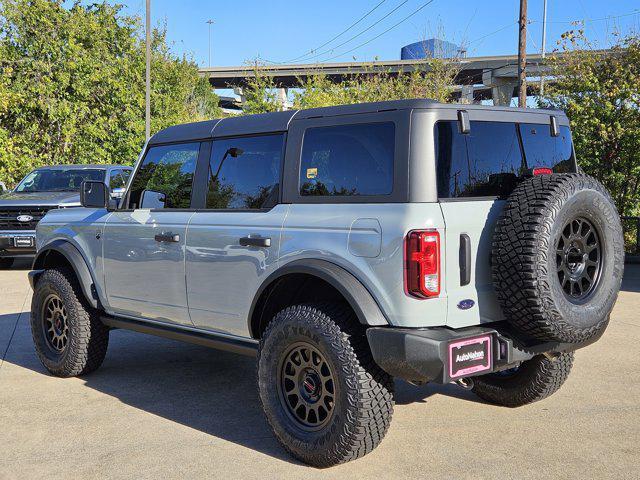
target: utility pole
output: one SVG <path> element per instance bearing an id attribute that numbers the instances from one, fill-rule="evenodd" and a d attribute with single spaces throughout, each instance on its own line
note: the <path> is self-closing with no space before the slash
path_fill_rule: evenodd
<path id="1" fill-rule="evenodd" d="M 151 76 L 151 17 L 151 0 L 146 0 L 146 73 L 145 96 L 145 137 L 148 142 L 150 135 L 150 119 L 151 115 L 150 104 Z"/>
<path id="2" fill-rule="evenodd" d="M 542 34 L 542 39 L 541 46 L 542 44 L 541 50 L 542 48 L 541 55 L 542 63 L 544 64 L 546 53 L 546 34 L 547 12 L 547 0 L 544 0 L 543 5 L 543 11 Z M 542 96 L 544 93 L 544 75 L 542 72 L 540 79 L 540 95 Z"/>
<path id="3" fill-rule="evenodd" d="M 208 58 L 208 65 L 210 68 L 212 64 L 211 61 L 211 53 L 212 49 L 211 44 L 211 30 L 212 24 L 215 22 L 211 19 L 209 19 L 209 20 L 205 22 L 209 25 L 209 32 L 208 53 L 209 51 Z"/>
<path id="4" fill-rule="evenodd" d="M 519 31 L 518 54 L 518 106 L 522 108 L 526 108 L 526 45 L 527 23 L 527 0 L 520 0 Z"/>

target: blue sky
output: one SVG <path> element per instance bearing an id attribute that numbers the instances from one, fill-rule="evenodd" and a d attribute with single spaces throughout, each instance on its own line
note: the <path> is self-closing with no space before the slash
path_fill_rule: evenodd
<path id="1" fill-rule="evenodd" d="M 319 51 L 328 53 L 316 56 L 308 53 L 334 37 L 379 4 L 381 0 L 268 1 L 246 0 L 241 2 L 194 0 L 152 0 L 152 19 L 155 24 L 166 22 L 169 39 L 176 53 L 188 53 L 200 65 L 208 64 L 208 25 L 204 22 L 210 18 L 215 22 L 212 28 L 212 65 L 241 65 L 258 57 L 277 62 L 292 60 L 314 62 L 327 60 L 340 61 L 383 59 L 398 59 L 403 45 L 435 36 L 444 37 L 455 42 L 464 41 L 468 46 L 470 56 L 509 54 L 517 50 L 517 34 L 518 0 L 491 0 L 482 2 L 435 0 L 404 22 L 366 45 L 348 53 L 344 53 L 382 33 L 425 4 L 425 0 L 386 0 L 361 22 Z M 588 18 L 584 28 L 589 36 L 603 46 L 611 39 L 611 32 L 617 28 L 623 31 L 640 30 L 640 2 L 636 0 L 548 0 L 547 46 L 552 49 L 562 32 L 573 27 L 567 22 Z M 528 52 L 539 51 L 541 46 L 541 24 L 543 0 L 529 0 L 529 19 L 535 21 L 529 27 Z M 145 0 L 121 0 L 129 14 L 144 16 Z M 379 20 L 379 23 L 352 40 L 347 41 Z M 604 17 L 632 14 L 617 19 L 597 20 Z M 381 19 L 397 7 L 394 12 Z"/>

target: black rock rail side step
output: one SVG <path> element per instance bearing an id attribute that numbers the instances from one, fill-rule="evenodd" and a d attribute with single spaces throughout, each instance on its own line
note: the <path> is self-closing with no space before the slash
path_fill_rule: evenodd
<path id="1" fill-rule="evenodd" d="M 231 335 L 200 330 L 187 327 L 175 326 L 151 322 L 134 320 L 120 317 L 106 316 L 101 316 L 101 321 L 106 325 L 112 328 L 119 328 L 162 337 L 204 346 L 215 349 L 251 356 L 257 356 L 258 341 L 252 339 L 239 337 Z"/>

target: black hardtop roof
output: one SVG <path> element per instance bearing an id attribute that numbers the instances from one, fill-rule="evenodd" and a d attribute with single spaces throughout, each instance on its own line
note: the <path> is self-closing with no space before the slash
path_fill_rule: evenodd
<path id="1" fill-rule="evenodd" d="M 97 169 L 106 170 L 112 168 L 120 168 L 132 170 L 134 168 L 126 165 L 108 164 L 62 164 L 60 165 L 56 165 L 44 166 L 36 168 L 35 170 L 69 170 L 92 169 Z"/>
<path id="2" fill-rule="evenodd" d="M 285 111 L 250 115 L 241 115 L 219 119 L 190 123 L 168 127 L 153 135 L 149 141 L 149 145 L 177 142 L 194 141 L 229 136 L 234 136 L 287 131 L 290 122 L 304 119 L 345 115 L 372 113 L 384 111 L 416 109 L 444 109 L 485 110 L 505 112 L 532 113 L 543 113 L 564 116 L 564 112 L 558 111 L 534 109 L 525 109 L 510 107 L 499 107 L 483 105 L 457 104 L 445 104 L 429 99 L 407 99 L 313 108 L 304 110 L 289 110 Z"/>

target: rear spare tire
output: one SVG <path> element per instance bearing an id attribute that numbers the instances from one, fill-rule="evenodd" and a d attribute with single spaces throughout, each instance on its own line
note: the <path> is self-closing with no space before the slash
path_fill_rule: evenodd
<path id="1" fill-rule="evenodd" d="M 495 228 L 492 249 L 492 275 L 497 298 L 508 321 L 521 333 L 540 340 L 579 343 L 596 337 L 604 331 L 619 291 L 623 273 L 624 244 L 620 219 L 612 200 L 605 188 L 596 180 L 584 174 L 554 174 L 533 177 L 519 184 L 508 199 Z"/>

